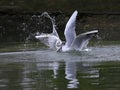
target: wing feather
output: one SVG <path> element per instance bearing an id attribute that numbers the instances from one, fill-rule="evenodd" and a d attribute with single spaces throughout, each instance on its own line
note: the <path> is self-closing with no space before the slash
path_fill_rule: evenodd
<path id="1" fill-rule="evenodd" d="M 87 47 L 88 44 L 90 39 L 97 33 L 98 33 L 98 30 L 93 30 L 95 31 L 92 31 L 80 34 L 76 37 L 71 46 L 71 48 L 75 49 L 76 50 L 82 50 L 82 49 Z"/>
<path id="2" fill-rule="evenodd" d="M 76 21 L 76 17 L 78 13 L 79 12 L 75 11 L 70 18 L 66 25 L 66 27 L 64 33 L 66 40 L 66 44 L 64 44 L 68 47 L 70 47 L 72 43 L 76 36 L 75 27 Z"/>
<path id="3" fill-rule="evenodd" d="M 47 34 L 41 34 L 34 37 L 39 40 L 44 44 L 49 47 L 49 36 L 51 35 Z"/>

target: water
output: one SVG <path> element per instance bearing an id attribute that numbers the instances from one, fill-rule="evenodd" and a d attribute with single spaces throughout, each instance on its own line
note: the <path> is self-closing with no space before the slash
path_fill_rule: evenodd
<path id="1" fill-rule="evenodd" d="M 119 57 L 120 51 L 120 47 L 119 45 L 115 45 L 97 46 L 90 47 L 91 51 L 87 52 L 79 52 L 63 53 L 59 53 L 55 51 L 49 49 L 43 46 L 37 47 L 38 44 L 31 45 L 23 44 L 18 45 L 18 44 L 13 45 L 15 46 L 4 46 L 4 50 L 0 49 L 1 50 L 0 57 L 0 90 L 119 90 L 120 88 L 120 55 Z M 17 49 L 15 48 L 18 47 Z"/>

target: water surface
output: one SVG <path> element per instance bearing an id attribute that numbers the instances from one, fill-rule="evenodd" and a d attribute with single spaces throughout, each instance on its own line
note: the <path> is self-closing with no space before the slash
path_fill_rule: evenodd
<path id="1" fill-rule="evenodd" d="M 19 45 L 15 44 L 14 46 L 5 47 L 1 47 L 0 50 L 1 50 L 0 57 L 0 90 L 119 90 L 120 88 L 120 55 L 119 57 L 120 51 L 120 46 L 118 45 L 114 45 L 96 46 L 92 46 L 90 47 L 91 51 L 87 52 L 75 52 L 65 53 L 57 52 L 53 50 L 51 50 L 45 47 L 34 47 L 29 45 L 23 44 Z"/>

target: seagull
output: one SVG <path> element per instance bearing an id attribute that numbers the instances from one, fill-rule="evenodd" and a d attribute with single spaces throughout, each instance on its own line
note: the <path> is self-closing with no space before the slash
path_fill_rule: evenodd
<path id="1" fill-rule="evenodd" d="M 52 49 L 57 49 L 57 50 L 61 47 L 62 43 L 61 39 L 60 39 L 56 29 L 55 20 L 49 16 L 50 15 L 46 12 L 45 11 L 42 15 L 43 17 L 43 15 L 50 19 L 51 20 L 53 29 L 52 33 L 48 34 L 45 33 L 39 34 L 39 31 L 37 34 L 35 37 L 35 38 L 40 40 L 41 42 L 47 46 Z"/>
<path id="2" fill-rule="evenodd" d="M 45 33 L 38 35 L 35 36 L 36 39 L 38 39 L 43 43 L 51 48 L 56 48 L 57 50 L 55 51 L 59 51 L 66 52 L 74 50 L 77 51 L 88 50 L 87 47 L 88 44 L 90 39 L 92 39 L 92 37 L 97 36 L 98 32 L 98 30 L 94 30 L 79 34 L 80 35 L 76 35 L 75 29 L 76 23 L 76 19 L 78 12 L 79 11 L 75 10 L 70 18 L 67 23 L 65 29 L 64 33 L 66 41 L 65 44 L 63 43 L 61 39 L 60 39 L 58 34 L 53 23 L 52 22 L 53 26 L 53 32 L 49 34 L 45 34 Z"/>

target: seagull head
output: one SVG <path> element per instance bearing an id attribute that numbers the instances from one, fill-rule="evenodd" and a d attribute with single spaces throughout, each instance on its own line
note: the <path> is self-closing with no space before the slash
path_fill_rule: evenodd
<path id="1" fill-rule="evenodd" d="M 56 46 L 57 50 L 55 51 L 59 52 L 62 51 L 62 47 L 65 45 L 65 41 L 61 41 L 60 43 L 60 41 L 56 43 L 57 48 Z"/>

